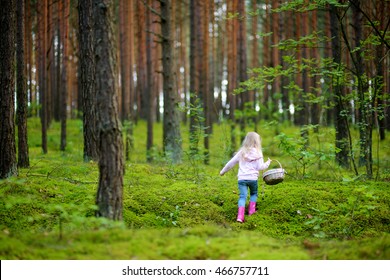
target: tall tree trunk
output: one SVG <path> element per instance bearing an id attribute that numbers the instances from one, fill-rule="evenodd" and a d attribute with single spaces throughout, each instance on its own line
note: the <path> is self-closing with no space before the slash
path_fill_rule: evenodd
<path id="1" fill-rule="evenodd" d="M 204 129 L 203 139 L 204 141 L 204 163 L 209 165 L 209 153 L 210 143 L 209 139 L 211 132 L 211 109 L 210 105 L 211 101 L 211 97 L 210 95 L 214 93 L 209 91 L 210 78 L 209 63 L 209 5 L 208 1 L 203 2 L 202 21 L 202 50 L 203 48 L 202 67 L 201 89 L 203 100 L 203 106 L 204 122 L 202 125 Z"/>
<path id="2" fill-rule="evenodd" d="M 137 1 L 137 21 L 138 27 L 137 40 L 138 44 L 137 63 L 137 72 L 136 95 L 136 107 L 137 109 L 136 118 L 140 117 L 145 119 L 147 110 L 145 102 L 147 97 L 145 93 L 146 89 L 146 81 L 147 77 L 146 70 L 147 72 L 146 57 L 146 32 L 145 28 L 146 24 L 146 9 L 145 4 L 141 1 Z"/>
<path id="3" fill-rule="evenodd" d="M 230 142 L 230 152 L 231 156 L 236 150 L 236 126 L 235 124 L 236 120 L 235 116 L 236 104 L 236 97 L 233 93 L 233 91 L 237 86 L 237 31 L 238 27 L 237 18 L 231 18 L 226 21 L 227 27 L 228 47 L 227 61 L 228 83 L 227 93 L 229 105 L 230 125 L 231 133 Z M 228 1 L 227 6 L 227 12 L 232 14 L 236 13 L 238 4 L 237 0 L 232 1 Z"/>
<path id="4" fill-rule="evenodd" d="M 386 121 L 385 107 L 386 105 L 386 98 L 385 79 L 384 81 L 385 73 L 384 63 L 385 59 L 384 44 L 383 42 L 376 46 L 376 58 L 375 56 L 376 74 L 374 88 L 376 92 L 377 98 L 377 106 L 380 111 L 376 118 L 378 123 L 380 140 L 385 140 L 386 134 L 385 135 Z M 380 24 L 381 30 L 385 30 L 385 5 L 386 5 L 384 1 L 376 1 L 376 9 L 377 19 Z"/>
<path id="5" fill-rule="evenodd" d="M 277 46 L 279 43 L 279 35 L 280 31 L 279 18 L 280 17 L 279 13 L 273 11 L 271 12 L 272 28 L 272 41 L 271 45 L 272 59 L 272 67 L 276 67 L 280 64 L 280 60 L 279 49 Z M 271 89 L 271 103 L 268 103 L 269 107 L 268 108 L 271 117 L 278 112 L 278 105 L 279 101 L 277 97 L 281 91 L 281 81 L 280 77 L 275 77 L 275 79 Z M 271 3 L 272 10 L 279 8 L 279 0 L 272 0 Z"/>
<path id="6" fill-rule="evenodd" d="M 25 6 L 26 11 L 25 14 L 26 14 L 25 21 L 25 34 L 26 38 L 25 42 L 26 48 L 25 46 L 26 55 L 27 71 L 26 75 L 28 82 L 28 101 L 32 105 L 28 111 L 28 116 L 36 116 L 36 113 L 33 108 L 35 107 L 35 89 L 33 93 L 33 82 L 32 84 L 33 78 L 33 57 L 32 53 L 33 53 L 32 27 L 32 26 L 31 3 L 28 1 Z"/>
<path id="7" fill-rule="evenodd" d="M 99 184 L 97 194 L 96 203 L 98 207 L 97 216 L 101 216 L 113 220 L 122 220 L 123 196 L 123 183 L 124 169 L 123 146 L 120 124 L 118 113 L 116 73 L 116 63 L 113 26 L 113 18 L 114 1 L 102 0 L 94 0 L 94 18 L 95 22 L 94 29 L 96 69 L 96 84 L 98 119 L 99 147 Z"/>
<path id="8" fill-rule="evenodd" d="M 197 132 L 197 127 L 199 127 L 199 119 L 197 115 L 196 102 L 199 89 L 199 72 L 197 66 L 198 60 L 200 59 L 198 55 L 198 43 L 197 45 L 198 38 L 197 33 L 200 31 L 197 25 L 197 21 L 200 17 L 199 12 L 199 7 L 196 0 L 190 0 L 190 52 L 189 56 L 190 64 L 190 104 L 189 112 L 190 118 L 189 128 L 190 150 L 191 155 L 194 155 L 198 153 L 198 148 L 199 136 Z"/>
<path id="9" fill-rule="evenodd" d="M 66 130 L 67 116 L 67 112 L 68 84 L 68 69 L 69 65 L 68 56 L 69 19 L 69 7 L 70 3 L 69 0 L 64 0 L 63 3 L 62 11 L 60 11 L 62 18 L 62 29 L 61 27 L 62 35 L 62 46 L 63 44 L 62 53 L 62 62 L 61 85 L 61 91 L 60 98 L 61 104 L 60 108 L 61 112 L 60 116 L 61 122 L 61 133 L 60 150 L 65 152 L 66 144 Z"/>
<path id="10" fill-rule="evenodd" d="M 350 152 L 348 143 L 349 139 L 348 134 L 349 129 L 348 126 L 348 121 L 344 113 L 344 100 L 345 98 L 342 85 L 339 77 L 335 75 L 333 83 L 333 88 L 335 103 L 334 113 L 335 125 L 335 132 L 336 136 L 335 143 L 337 149 L 340 150 L 336 154 L 336 162 L 341 166 L 348 168 L 350 167 L 349 154 Z M 330 22 L 332 42 L 332 53 L 334 62 L 341 68 L 341 37 L 338 19 L 338 11 L 336 6 L 330 5 Z"/>
<path id="11" fill-rule="evenodd" d="M 238 26 L 237 42 L 238 70 L 238 83 L 244 82 L 248 79 L 247 70 L 248 72 L 247 61 L 247 50 L 246 48 L 247 44 L 246 35 L 247 37 L 246 30 L 246 20 L 245 1 L 238 1 L 238 11 L 239 15 Z M 240 95 L 240 107 L 241 113 L 240 122 L 241 138 L 241 142 L 244 140 L 247 118 L 245 111 L 246 111 L 245 107 L 249 101 L 249 92 L 242 92 Z"/>
<path id="12" fill-rule="evenodd" d="M 14 57 L 15 53 L 16 9 L 16 0 L 1 0 L 0 19 L 0 33 L 2 37 L 0 41 L 0 120 L 1 118 L 0 127 L 0 179 L 7 178 L 18 174 L 16 155 L 15 130 L 14 116 L 15 110 L 14 105 L 15 75 Z"/>
<path id="13" fill-rule="evenodd" d="M 128 19 L 129 17 L 128 24 L 128 35 L 129 41 L 128 39 L 129 47 L 129 60 L 128 64 L 129 72 L 129 95 L 130 95 L 129 99 L 129 103 L 130 109 L 129 107 L 130 118 L 132 122 L 135 118 L 134 108 L 136 97 L 135 88 L 133 75 L 134 73 L 134 60 L 135 62 L 134 55 L 135 50 L 134 25 L 134 0 L 128 0 Z"/>
<path id="14" fill-rule="evenodd" d="M 302 117 L 300 125 L 301 125 L 301 129 L 300 133 L 305 142 L 305 147 L 309 146 L 309 131 L 307 125 L 310 123 L 309 118 L 309 104 L 307 101 L 307 97 L 310 92 L 310 87 L 309 72 L 305 67 L 302 71 L 302 82 L 301 103 L 299 104 L 302 108 L 302 111 L 299 113 Z M 309 16 L 307 11 L 302 13 L 302 20 L 303 36 L 309 36 Z M 308 46 L 304 46 L 302 52 L 302 60 L 309 59 L 309 51 Z M 309 0 L 305 0 L 306 4 Z"/>
<path id="15" fill-rule="evenodd" d="M 46 57 L 46 94 L 45 99 L 46 113 L 46 117 L 47 127 L 51 127 L 50 126 L 52 119 L 52 112 L 53 114 L 52 105 L 52 97 L 54 93 L 52 91 L 52 83 L 53 85 L 52 76 L 52 71 L 54 63 L 52 59 L 54 56 L 54 52 L 53 48 L 54 44 L 54 40 L 52 32 L 53 28 L 53 0 L 47 0 L 47 7 L 46 11 L 47 15 L 46 24 L 46 34 L 45 32 L 46 40 L 46 53 L 45 51 Z"/>
<path id="16" fill-rule="evenodd" d="M 360 143 L 360 150 L 359 165 L 366 167 L 367 177 L 372 178 L 372 137 L 373 115 L 369 98 L 365 97 L 368 90 L 368 82 L 364 76 L 365 72 L 365 65 L 363 59 L 364 53 L 363 55 L 364 50 L 362 45 L 363 27 L 363 15 L 361 9 L 361 0 L 351 0 L 352 6 L 353 20 L 354 40 L 354 51 L 350 50 L 356 72 L 357 84 L 357 91 L 359 110 L 359 121 Z"/>
<path id="17" fill-rule="evenodd" d="M 28 140 L 27 130 L 27 93 L 26 89 L 25 68 L 25 51 L 24 53 L 25 44 L 24 40 L 25 38 L 24 13 L 25 9 L 24 4 L 24 0 L 17 0 L 17 26 L 16 41 L 17 47 L 16 51 L 17 65 L 17 114 L 18 136 L 18 166 L 24 168 L 29 166 Z"/>
<path id="18" fill-rule="evenodd" d="M 312 104 L 310 112 L 311 118 L 310 117 L 311 123 L 311 124 L 315 125 L 314 131 L 318 134 L 319 129 L 321 109 L 320 102 L 316 102 Z M 316 98 L 320 98 L 320 91 L 316 89 L 318 89 L 318 79 L 317 75 L 313 75 L 310 80 L 311 87 L 312 93 Z M 310 12 L 310 19 L 311 33 L 317 32 L 317 16 L 318 10 L 314 10 Z M 311 57 L 315 59 L 315 64 L 319 69 L 320 67 L 320 58 L 318 45 L 317 45 L 311 48 Z"/>
<path id="19" fill-rule="evenodd" d="M 122 122 L 129 120 L 130 112 L 130 92 L 129 81 L 130 77 L 129 72 L 130 72 L 129 61 L 129 47 L 128 28 L 131 28 L 128 24 L 128 4 L 129 4 L 127 0 L 120 0 L 119 4 L 120 24 L 119 28 L 120 30 L 120 60 L 121 82 L 121 95 L 122 99 L 121 118 Z"/>
<path id="20" fill-rule="evenodd" d="M 83 156 L 85 161 L 93 160 L 98 161 L 98 145 L 97 147 L 98 137 L 96 123 L 97 122 L 96 101 L 95 78 L 96 67 L 94 53 L 93 13 L 93 0 L 79 0 L 79 35 L 80 45 L 80 85 L 83 107 L 83 126 L 84 148 Z"/>
<path id="21" fill-rule="evenodd" d="M 145 92 L 146 94 L 145 98 L 147 113 L 147 141 L 146 145 L 147 151 L 147 161 L 150 162 L 152 161 L 152 157 L 153 137 L 153 121 L 154 109 L 153 102 L 154 104 L 153 83 L 153 75 L 152 71 L 153 67 L 152 54 L 152 35 L 149 31 L 146 35 L 146 65 L 147 71 L 146 88 Z M 152 18 L 151 12 L 148 8 L 146 11 L 146 30 L 152 30 L 152 22 L 151 18 Z M 149 7 L 152 1 L 149 0 L 148 5 Z"/>
<path id="22" fill-rule="evenodd" d="M 42 0 L 37 3 L 38 13 L 40 13 L 38 20 L 38 55 L 39 89 L 39 98 L 41 107 L 40 112 L 41 126 L 42 148 L 43 153 L 46 154 L 47 152 L 47 58 L 46 60 L 47 46 L 46 34 L 47 30 L 47 0 Z"/>
<path id="23" fill-rule="evenodd" d="M 263 67 L 271 67 L 271 59 L 270 52 L 271 54 L 270 43 L 270 36 L 263 36 Z M 265 0 L 265 8 L 264 13 L 265 11 L 264 20 L 264 33 L 268 33 L 271 32 L 271 19 L 270 4 L 270 0 Z M 261 103 L 265 105 L 262 109 L 263 109 L 267 108 L 268 104 L 270 101 L 270 95 L 269 84 L 266 82 L 264 82 L 263 97 Z M 260 110 L 259 112 L 260 116 L 264 119 L 269 119 L 269 115 L 268 114 L 264 114 L 262 113 L 267 111 L 265 110 Z"/>
<path id="24" fill-rule="evenodd" d="M 182 154 L 181 145 L 181 138 L 179 116 L 178 108 L 177 93 L 174 80 L 173 55 L 172 47 L 171 20 L 170 14 L 171 4 L 170 0 L 161 0 L 161 20 L 162 42 L 162 47 L 163 79 L 164 105 L 163 130 L 163 140 L 164 152 L 173 163 L 180 163 Z"/>

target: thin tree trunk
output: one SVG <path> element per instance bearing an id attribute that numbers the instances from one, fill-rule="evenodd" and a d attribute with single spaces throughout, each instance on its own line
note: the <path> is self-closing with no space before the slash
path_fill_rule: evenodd
<path id="1" fill-rule="evenodd" d="M 24 168 L 29 166 L 28 138 L 27 131 L 27 93 L 26 89 L 25 68 L 25 51 L 24 53 L 25 44 L 24 40 L 25 36 L 24 32 L 25 28 L 24 23 L 25 23 L 24 18 L 24 0 L 17 0 L 17 28 L 16 39 L 17 47 L 16 51 L 17 63 L 17 114 L 18 136 L 18 167 Z"/>
<path id="2" fill-rule="evenodd" d="M 38 9 L 38 13 L 42 13 L 38 18 L 38 48 L 39 52 L 38 59 L 39 63 L 38 67 L 39 75 L 39 98 L 41 106 L 40 112 L 41 126 L 42 148 L 43 153 L 46 154 L 47 152 L 47 80 L 47 67 L 46 62 L 47 42 L 46 38 L 47 24 L 47 0 L 42 0 L 37 3 Z"/>
<path id="3" fill-rule="evenodd" d="M 247 43 L 246 36 L 247 36 L 246 31 L 246 20 L 245 1 L 238 1 L 238 11 L 240 19 L 238 21 L 238 32 L 237 36 L 238 54 L 238 82 L 240 83 L 245 81 L 248 79 L 247 70 L 248 72 L 247 65 L 247 52 L 246 47 Z M 241 104 L 240 102 L 241 117 L 240 119 L 241 141 L 245 140 L 244 139 L 245 135 L 244 133 L 246 128 L 247 117 L 245 114 L 245 107 L 249 100 L 249 92 L 242 92 L 240 95 Z"/>
<path id="4" fill-rule="evenodd" d="M 145 99 L 147 112 L 147 141 L 146 145 L 147 151 L 147 161 L 150 162 L 152 161 L 152 157 L 153 137 L 153 122 L 154 106 L 152 106 L 154 101 L 153 88 L 153 75 L 152 71 L 153 67 L 152 54 L 152 35 L 149 31 L 146 35 L 146 66 L 147 70 L 146 89 L 145 93 L 146 93 Z M 151 19 L 152 17 L 151 12 L 148 8 L 146 11 L 146 29 L 151 30 L 153 24 Z M 149 0 L 148 3 L 148 7 L 151 4 Z"/>
<path id="5" fill-rule="evenodd" d="M 60 101 L 61 105 L 60 108 L 61 112 L 60 116 L 61 120 L 61 133 L 60 150 L 65 152 L 67 133 L 66 129 L 67 117 L 67 103 L 69 83 L 68 82 L 68 69 L 69 65 L 68 56 L 68 48 L 69 26 L 69 0 L 65 0 L 63 3 L 64 5 L 62 11 L 60 11 L 62 16 L 62 42 L 63 48 L 62 59 L 61 88 Z"/>
<path id="6" fill-rule="evenodd" d="M 350 152 L 348 143 L 350 139 L 349 140 L 348 133 L 349 130 L 348 125 L 348 121 L 343 113 L 344 107 L 344 93 L 342 84 L 339 77 L 335 75 L 333 83 L 333 89 L 335 101 L 334 115 L 335 123 L 335 143 L 336 147 L 339 151 L 336 154 L 336 162 L 341 166 L 345 168 L 350 168 L 349 154 Z M 342 59 L 341 56 L 341 37 L 337 13 L 338 13 L 337 7 L 330 5 L 330 22 L 332 42 L 332 53 L 334 61 L 340 68 Z"/>

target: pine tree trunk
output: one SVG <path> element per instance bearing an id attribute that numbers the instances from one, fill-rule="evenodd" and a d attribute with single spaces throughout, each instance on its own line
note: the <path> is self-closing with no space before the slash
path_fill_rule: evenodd
<path id="1" fill-rule="evenodd" d="M 80 85 L 83 107 L 83 119 L 84 155 L 84 161 L 94 160 L 98 161 L 98 149 L 97 145 L 98 139 L 96 124 L 97 120 L 96 109 L 95 73 L 96 69 L 94 53 L 93 16 L 93 0 L 84 0 L 79 2 L 79 16 L 80 64 Z"/>
<path id="2" fill-rule="evenodd" d="M 63 3 L 62 11 L 60 11 L 62 18 L 62 29 L 61 27 L 62 35 L 62 43 L 63 47 L 62 52 L 62 62 L 61 85 L 60 102 L 60 106 L 61 114 L 60 112 L 61 125 L 61 129 L 60 150 L 65 152 L 66 145 L 66 141 L 67 133 L 66 129 L 67 119 L 67 104 L 69 83 L 68 82 L 68 69 L 69 67 L 68 54 L 69 18 L 69 4 L 70 4 L 69 0 L 64 0 Z"/>
<path id="3" fill-rule="evenodd" d="M 146 92 L 145 100 L 146 104 L 147 116 L 147 141 L 146 145 L 147 149 L 147 161 L 150 162 L 152 161 L 152 153 L 151 155 L 153 144 L 153 122 L 154 108 L 153 104 L 154 100 L 153 87 L 153 75 L 152 71 L 153 67 L 152 54 L 152 34 L 148 33 L 146 36 L 146 48 L 147 46 L 146 55 L 146 66 L 147 70 L 146 89 L 145 94 Z M 147 8 L 146 15 L 146 30 L 152 30 L 152 22 L 151 17 L 152 19 L 151 11 Z M 148 5 L 149 7 L 152 1 L 149 0 Z"/>
<path id="4" fill-rule="evenodd" d="M 336 162 L 341 166 L 346 168 L 350 167 L 349 155 L 348 136 L 348 121 L 343 113 L 344 109 L 344 94 L 343 87 L 338 77 L 334 77 L 333 85 L 333 89 L 335 101 L 334 115 L 335 123 L 335 132 L 336 136 L 335 143 L 336 147 L 339 151 L 336 154 Z M 341 66 L 341 41 L 338 18 L 337 14 L 338 12 L 336 7 L 332 5 L 330 8 L 330 22 L 332 41 L 332 53 L 334 61 L 336 64 Z"/>
<path id="5" fill-rule="evenodd" d="M 114 42 L 113 21 L 113 17 L 114 1 L 100 0 L 94 0 L 95 40 L 96 80 L 97 105 L 98 113 L 99 153 L 99 183 L 96 201 L 98 207 L 97 216 L 103 217 L 114 220 L 122 220 L 123 196 L 123 181 L 124 169 L 123 146 L 122 137 L 118 112 L 117 96 L 116 69 L 116 51 Z"/>
<path id="6" fill-rule="evenodd" d="M 40 13 L 38 20 L 38 55 L 39 89 L 39 98 L 41 107 L 40 112 L 41 125 L 42 151 L 45 155 L 48 152 L 47 147 L 47 55 L 46 57 L 47 49 L 47 35 L 46 37 L 47 29 L 47 0 L 42 0 L 37 3 L 38 13 Z"/>
<path id="7" fill-rule="evenodd" d="M 163 81 L 164 103 L 163 132 L 163 141 L 164 151 L 167 157 L 174 163 L 180 163 L 182 154 L 181 145 L 181 139 L 177 95 L 174 79 L 173 56 L 171 26 L 171 19 L 170 14 L 171 4 L 170 0 L 160 0 L 161 8 L 161 21 L 162 43 L 162 47 Z"/>
<path id="8" fill-rule="evenodd" d="M 14 104 L 15 74 L 14 58 L 15 52 L 15 38 L 16 24 L 15 20 L 16 16 L 16 0 L 1 0 L 0 19 L 0 35 L 1 33 L 0 47 L 0 120 L 0 179 L 7 178 L 18 174 L 16 155 L 15 132 L 14 114 L 15 110 Z"/>
<path id="9" fill-rule="evenodd" d="M 24 168 L 29 166 L 28 138 L 27 131 L 27 93 L 26 89 L 25 68 L 25 51 L 24 53 L 25 44 L 24 40 L 25 36 L 24 32 L 25 28 L 24 23 L 24 0 L 17 0 L 17 26 L 16 41 L 17 47 L 16 51 L 17 65 L 17 114 L 18 136 L 18 166 Z"/>

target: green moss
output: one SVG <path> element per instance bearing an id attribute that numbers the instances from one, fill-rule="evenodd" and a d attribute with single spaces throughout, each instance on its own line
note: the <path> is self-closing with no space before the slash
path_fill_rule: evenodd
<path id="1" fill-rule="evenodd" d="M 309 167 L 307 179 L 301 180 L 292 159 L 281 153 L 272 127 L 262 126 L 264 153 L 278 159 L 289 172 L 282 184 L 264 187 L 259 180 L 258 212 L 254 215 L 245 217 L 245 223 L 236 223 L 238 193 L 236 176 L 237 167 L 221 178 L 218 172 L 228 159 L 226 125 L 216 126 L 211 137 L 210 165 L 204 166 L 201 160 L 186 156 L 181 165 L 169 165 L 161 155 L 161 141 L 156 144 L 155 162 L 147 165 L 144 138 L 146 125 L 142 122 L 134 127 L 135 147 L 125 168 L 123 204 L 123 222 L 114 222 L 94 217 L 98 175 L 97 162 L 82 162 L 82 135 L 80 120 L 69 120 L 69 146 L 65 152 L 59 151 L 59 141 L 58 124 L 54 123 L 49 131 L 50 141 L 49 154 L 43 155 L 40 149 L 40 125 L 35 118 L 29 122 L 31 168 L 21 169 L 18 177 L 0 181 L 0 259 L 389 259 L 390 201 L 387 179 L 375 181 L 366 181 L 338 168 L 329 160 L 318 162 Z M 313 138 L 311 142 L 317 150 L 324 147 L 332 134 L 331 130 L 318 136 L 321 141 Z M 389 160 L 384 157 L 380 159 L 383 178 L 389 169 Z M 188 147 L 188 134 L 183 126 L 183 148 Z M 155 123 L 156 140 L 162 135 L 161 127 Z M 283 127 L 286 134 L 294 135 L 295 128 Z M 387 142 L 380 147 L 389 147 Z"/>

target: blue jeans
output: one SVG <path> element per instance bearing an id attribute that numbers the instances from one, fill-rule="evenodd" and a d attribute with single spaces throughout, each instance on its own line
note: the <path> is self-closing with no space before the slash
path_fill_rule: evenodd
<path id="1" fill-rule="evenodd" d="M 250 200 L 251 202 L 255 202 L 257 201 L 258 193 L 258 181 L 256 180 L 239 180 L 238 183 L 239 194 L 238 207 L 245 207 L 247 195 L 248 195 L 248 187 L 250 191 Z"/>

